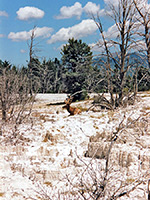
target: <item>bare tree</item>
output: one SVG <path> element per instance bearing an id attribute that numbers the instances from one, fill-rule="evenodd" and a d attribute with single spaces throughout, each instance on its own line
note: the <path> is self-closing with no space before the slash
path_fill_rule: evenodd
<path id="1" fill-rule="evenodd" d="M 4 120 L 6 120 L 6 115 L 8 108 L 9 110 L 10 104 L 8 107 L 7 102 L 8 101 L 9 101 L 8 95 L 10 95 L 7 93 L 11 92 L 7 89 L 9 89 L 11 80 L 10 81 L 11 76 L 8 73 L 8 72 L 10 68 L 11 67 L 9 63 L 5 61 L 4 63 L 1 63 L 0 72 L 0 101 L 2 113 L 2 120 L 6 121 Z"/>
<path id="2" fill-rule="evenodd" d="M 138 15 L 136 17 L 138 23 L 141 28 L 139 28 L 137 33 L 140 37 L 141 39 L 142 37 L 142 42 L 144 39 L 145 45 L 144 47 L 146 47 L 145 49 L 141 48 L 141 52 L 146 52 L 149 68 L 150 68 L 150 34 L 149 36 L 150 32 L 150 13 L 148 4 L 146 0 L 142 1 L 137 0 L 133 0 L 134 5 L 138 13 Z"/>
<path id="3" fill-rule="evenodd" d="M 40 51 L 38 47 L 37 47 L 39 43 L 35 43 L 36 33 L 36 26 L 34 26 L 34 29 L 33 27 L 30 39 L 30 42 L 28 42 L 29 52 L 29 58 L 28 69 L 28 73 L 30 84 L 31 92 L 30 90 L 31 95 L 33 91 L 36 92 L 37 92 L 37 91 L 39 87 L 39 76 L 40 72 L 39 67 L 40 69 L 40 63 L 36 54 Z"/>
<path id="4" fill-rule="evenodd" d="M 36 54 L 40 51 L 38 42 L 36 42 L 36 27 L 34 27 L 31 33 L 30 40 L 28 43 L 29 50 L 29 54 L 28 73 L 31 87 L 34 92 L 41 92 L 43 93 L 53 91 L 53 92 L 57 92 L 61 89 L 59 88 L 62 77 L 61 76 L 61 65 L 57 59 L 56 60 L 56 57 L 54 61 L 50 60 L 46 61 L 46 59 L 43 59 L 43 62 L 40 62 L 39 58 Z"/>
<path id="5" fill-rule="evenodd" d="M 9 123 L 13 124 L 14 125 L 16 131 L 17 126 L 23 122 L 24 120 L 28 118 L 31 112 L 34 101 L 35 96 L 30 96 L 30 88 L 29 81 L 27 76 L 28 75 L 23 73 L 21 69 L 20 70 L 13 67 L 6 61 L 1 63 L 0 68 L 0 102 L 1 118 L 0 122 L 1 126 L 5 125 Z M 14 130 L 14 135 L 16 134 Z"/>
<path id="6" fill-rule="evenodd" d="M 130 56 L 135 46 L 135 39 L 136 41 L 135 35 L 137 27 L 135 25 L 135 15 L 136 11 L 131 0 L 119 0 L 117 7 L 110 3 L 109 6 L 108 14 L 114 23 L 112 27 L 114 31 L 110 36 L 110 33 L 103 30 L 103 26 L 99 14 L 96 18 L 94 15 L 92 17 L 96 24 L 101 35 L 101 39 L 99 40 L 98 45 L 102 53 L 100 54 L 102 66 L 105 69 L 106 73 L 108 92 L 110 93 L 111 99 L 111 103 L 114 107 L 118 105 L 123 105 L 123 100 L 125 96 L 124 90 L 127 86 L 127 76 L 129 71 L 132 66 L 130 60 Z M 115 98 L 113 94 L 115 90 L 119 96 Z"/>
<path id="7" fill-rule="evenodd" d="M 144 55 L 144 59 L 146 54 L 149 70 L 150 72 L 150 13 L 148 3 L 146 0 L 143 0 L 142 2 L 138 0 L 133 0 L 134 5 L 138 13 L 137 17 L 136 18 L 139 25 L 139 30 L 138 28 L 137 34 L 141 39 L 143 41 L 139 42 L 140 50 L 140 52 Z M 148 83 L 150 79 L 149 73 L 144 73 L 143 76 L 139 82 L 140 83 L 146 77 Z M 145 42 L 145 46 L 144 44 Z"/>

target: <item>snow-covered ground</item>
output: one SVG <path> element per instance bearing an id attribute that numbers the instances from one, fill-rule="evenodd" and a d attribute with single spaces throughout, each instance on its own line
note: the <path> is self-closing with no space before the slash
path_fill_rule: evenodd
<path id="1" fill-rule="evenodd" d="M 59 190 L 64 191 L 69 188 L 68 184 L 64 185 L 67 175 L 75 176 L 82 171 L 86 164 L 91 162 L 91 158 L 85 156 L 91 136 L 95 136 L 100 133 L 107 133 L 106 135 L 113 134 L 125 115 L 124 124 L 131 120 L 137 119 L 141 115 L 145 121 L 146 126 L 150 126 L 149 111 L 150 113 L 150 93 L 143 93 L 138 95 L 142 98 L 134 105 L 113 111 L 104 110 L 100 112 L 91 111 L 87 112 L 84 110 L 92 105 L 90 100 L 80 103 L 74 103 L 73 106 L 84 108 L 81 114 L 73 116 L 69 116 L 68 112 L 62 108 L 62 105 L 47 105 L 50 103 L 59 102 L 63 102 L 66 97 L 66 94 L 59 95 L 53 94 L 41 94 L 37 95 L 32 114 L 32 123 L 22 124 L 19 128 L 19 140 L 13 145 L 10 140 L 6 142 L 6 133 L 3 133 L 0 137 L 0 199 L 5 200 L 46 199 L 57 199 L 55 192 Z M 139 155 L 139 152 L 145 156 L 148 156 L 150 162 L 150 128 L 144 129 L 143 126 L 139 125 L 139 130 L 135 130 L 140 134 L 131 140 L 128 146 L 121 142 L 117 144 L 122 152 L 128 151 L 129 149 Z M 124 199 L 138 199 L 142 200 L 146 199 L 147 191 L 147 186 L 145 181 L 142 186 L 143 188 L 142 192 L 137 190 L 128 196 L 121 198 Z M 137 166 L 134 164 L 129 166 L 128 171 L 130 168 L 129 178 L 131 178 Z M 139 172 L 149 174 L 150 166 L 145 165 L 144 171 Z M 92 159 L 92 162 L 99 162 L 102 166 L 105 159 Z M 130 131 L 125 132 L 128 134 L 134 135 L 133 129 L 134 127 L 129 127 Z M 43 195 L 48 194 L 49 198 Z"/>
<path id="2" fill-rule="evenodd" d="M 67 98 L 67 94 L 58 94 L 60 95 L 56 94 L 40 94 L 42 93 L 36 95 L 36 100 L 35 98 L 36 102 L 38 102 L 43 103 L 41 102 L 48 103 L 53 103 L 62 102 Z"/>

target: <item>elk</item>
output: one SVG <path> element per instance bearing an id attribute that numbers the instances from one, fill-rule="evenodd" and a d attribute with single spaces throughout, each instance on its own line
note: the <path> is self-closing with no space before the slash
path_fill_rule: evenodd
<path id="1" fill-rule="evenodd" d="M 71 102 L 72 104 L 73 97 L 69 97 L 64 101 L 66 105 L 62 107 L 64 108 L 68 109 L 67 110 L 70 114 L 71 115 L 80 114 L 81 112 L 81 110 L 77 108 L 73 107 L 70 106 Z"/>

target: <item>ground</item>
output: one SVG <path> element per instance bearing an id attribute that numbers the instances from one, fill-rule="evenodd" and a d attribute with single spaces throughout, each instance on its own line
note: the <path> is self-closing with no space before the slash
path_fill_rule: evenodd
<path id="1" fill-rule="evenodd" d="M 92 100 L 88 100 L 72 104 L 72 106 L 82 108 L 82 113 L 78 115 L 70 116 L 67 110 L 62 109 L 62 105 L 50 105 L 50 103 L 63 102 L 67 94 L 55 95 L 57 94 L 41 94 L 37 95 L 31 116 L 31 121 L 21 124 L 18 128 L 18 136 L 15 142 L 8 139 L 11 133 L 11 125 L 6 128 L 9 130 L 3 129 L 0 138 L 0 199 L 4 200 L 45 199 L 58 199 L 58 191 L 66 194 L 72 187 L 67 182 L 70 176 L 75 177 L 92 161 L 95 167 L 98 162 L 101 166 L 101 171 L 105 164 L 104 159 L 101 155 L 102 150 L 106 148 L 103 146 L 123 120 L 124 126 L 130 121 L 132 122 L 139 118 L 139 124 L 131 123 L 123 133 L 114 148 L 114 153 L 112 156 L 112 161 L 115 169 L 125 171 L 126 174 L 123 180 L 133 181 L 133 177 L 142 177 L 146 173 L 146 181 L 138 188 L 129 195 L 122 199 L 146 199 L 147 195 L 147 184 L 150 167 L 148 163 L 150 162 L 150 114 L 150 92 L 138 93 L 138 100 L 134 105 L 130 105 L 125 108 L 120 108 L 114 111 L 106 110 L 99 111 L 95 108 L 87 112 L 86 111 L 91 105 Z M 95 144 L 101 144 L 102 148 L 97 155 L 96 159 L 93 155 L 91 148 L 95 147 Z M 143 163 L 136 166 L 135 160 L 138 158 L 137 162 Z M 135 169 L 140 166 L 140 171 Z M 113 157 L 115 153 L 118 157 Z M 99 143 L 103 140 L 103 144 Z M 126 156 L 125 152 L 129 152 Z M 140 188 L 142 186 L 142 193 Z M 127 162 L 129 164 L 123 164 Z M 77 182 L 75 186 L 77 187 Z"/>

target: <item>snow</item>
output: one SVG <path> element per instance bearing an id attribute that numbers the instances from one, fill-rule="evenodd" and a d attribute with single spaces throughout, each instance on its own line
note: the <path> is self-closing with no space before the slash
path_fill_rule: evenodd
<path id="1" fill-rule="evenodd" d="M 36 100 L 35 98 L 36 102 L 52 103 L 61 102 L 65 102 L 63 101 L 67 98 L 67 94 L 58 94 L 60 95 L 56 94 L 37 94 L 36 96 Z"/>
<path id="2" fill-rule="evenodd" d="M 0 198 L 3 200 L 22 200 L 35 198 L 40 187 L 45 188 L 55 193 L 53 187 L 56 191 L 63 187 L 64 191 L 64 181 L 60 181 L 68 174 L 71 174 L 75 176 L 76 172 L 80 172 L 85 167 L 83 162 L 87 163 L 91 162 L 90 158 L 84 156 L 87 150 L 90 137 L 104 131 L 107 133 L 111 133 L 116 130 L 116 128 L 122 120 L 125 114 L 126 116 L 124 122 L 126 124 L 128 118 L 137 119 L 141 114 L 145 114 L 149 112 L 150 99 L 149 95 L 143 97 L 140 93 L 141 100 L 134 105 L 124 108 L 119 109 L 116 111 L 109 111 L 105 110 L 98 112 L 89 111 L 88 113 L 84 111 L 81 114 L 73 116 L 69 116 L 68 112 L 62 109 L 62 106 L 48 106 L 47 103 L 63 102 L 67 95 L 65 94 L 60 95 L 52 94 L 38 94 L 36 100 L 32 115 L 34 119 L 33 127 L 28 124 L 22 124 L 19 128 L 19 134 L 29 139 L 29 142 L 24 141 L 15 145 L 9 143 L 5 143 L 5 137 L 6 133 L 3 134 L 0 139 L 1 144 L 0 149 Z M 148 131 L 146 136 L 139 136 L 138 140 L 143 140 L 143 144 L 145 148 L 133 144 L 125 145 L 121 143 L 117 144 L 123 153 L 125 151 L 135 152 L 135 155 L 139 153 L 150 156 L 150 134 Z M 137 189 L 131 196 L 120 198 L 125 200 L 132 199 L 144 199 L 146 194 L 146 189 L 140 194 Z M 137 166 L 131 165 L 130 169 L 133 174 Z M 103 167 L 103 161 L 97 159 L 93 162 L 98 163 L 100 162 Z M 73 106 L 82 106 L 84 102 L 75 104 Z M 45 140 L 47 134 L 49 135 L 49 139 Z M 90 107 L 90 102 L 86 105 Z M 44 183 L 51 184 L 48 186 Z M 143 187 L 148 188 L 145 184 Z M 147 110 L 143 109 L 147 106 Z M 52 191 L 50 188 L 51 185 Z"/>

